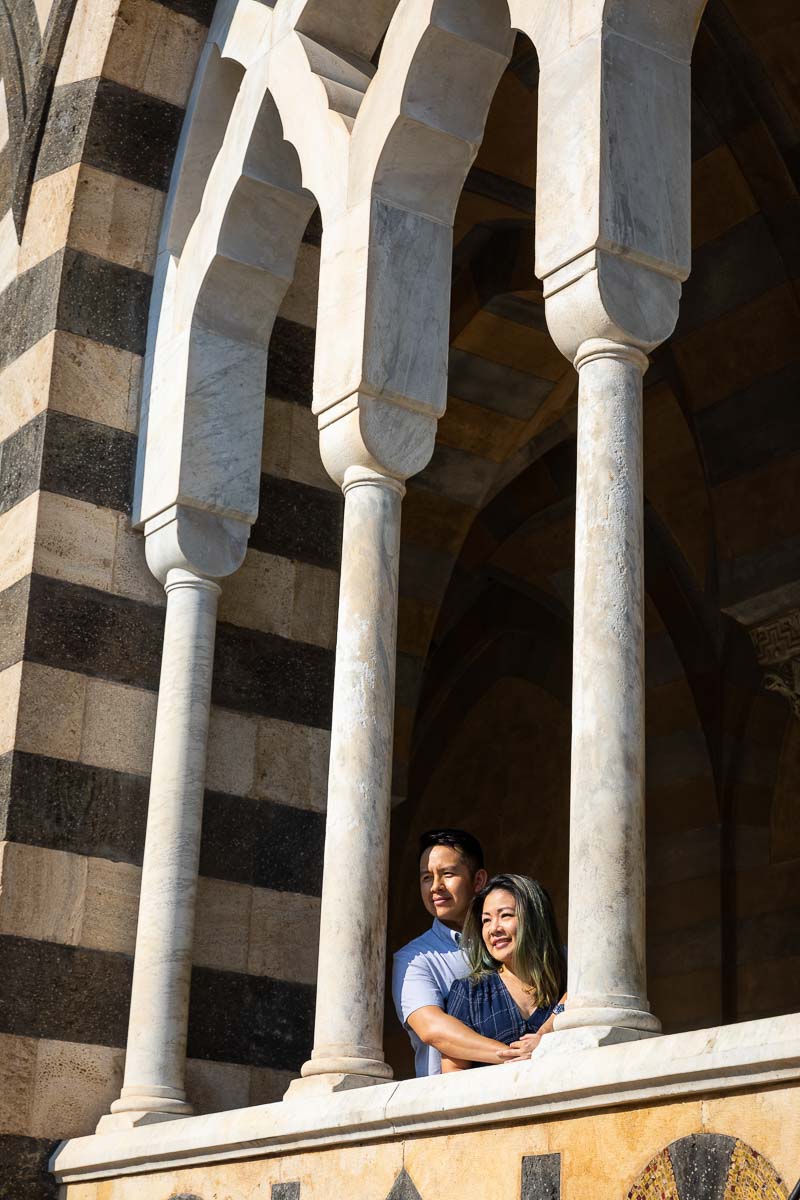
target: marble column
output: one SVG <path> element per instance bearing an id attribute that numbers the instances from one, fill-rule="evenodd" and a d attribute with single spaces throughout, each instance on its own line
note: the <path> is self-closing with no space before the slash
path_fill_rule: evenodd
<path id="1" fill-rule="evenodd" d="M 569 906 L 569 998 L 565 1013 L 556 1019 L 556 1030 L 592 1027 L 598 1041 L 616 1041 L 656 1033 L 661 1029 L 646 1000 L 645 941 L 645 891 L 643 565 L 642 378 L 649 362 L 640 348 L 598 339 L 583 343 L 574 362 L 579 372 L 573 672 Z"/>
<path id="2" fill-rule="evenodd" d="M 217 606 L 221 587 L 215 582 L 184 569 L 173 568 L 166 573 L 167 606 L 133 976 L 124 1080 L 121 1095 L 111 1106 L 112 1117 L 102 1118 L 99 1129 L 190 1114 L 184 1084 L 190 980 Z"/>
<path id="3" fill-rule="evenodd" d="M 314 1076 L 328 1089 L 383 1081 L 393 1076 L 382 1049 L 384 1001 L 387 899 L 401 505 L 404 483 L 363 466 L 347 470 L 343 484 L 345 502 L 323 883 L 314 1045 L 310 1060 L 303 1065 L 301 1087 Z"/>

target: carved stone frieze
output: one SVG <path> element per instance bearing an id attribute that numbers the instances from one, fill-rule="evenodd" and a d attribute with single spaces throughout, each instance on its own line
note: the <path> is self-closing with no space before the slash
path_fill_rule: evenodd
<path id="1" fill-rule="evenodd" d="M 760 664 L 765 668 L 764 686 L 769 690 L 778 692 L 787 699 L 795 717 L 800 721 L 800 609 L 785 614 L 772 621 L 750 629 L 750 636 Z"/>

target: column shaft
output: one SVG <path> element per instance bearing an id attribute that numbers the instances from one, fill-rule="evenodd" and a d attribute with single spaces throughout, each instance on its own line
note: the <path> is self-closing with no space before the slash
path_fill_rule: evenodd
<path id="1" fill-rule="evenodd" d="M 303 1068 L 303 1076 L 338 1073 L 377 1078 L 392 1077 L 382 1049 L 390 809 L 396 653 L 397 603 L 402 483 L 361 470 L 355 478 L 344 483 L 345 503 L 322 902 L 314 1050 Z"/>
<path id="2" fill-rule="evenodd" d="M 645 941 L 644 726 L 642 408 L 642 376 L 648 361 L 640 351 L 607 343 L 587 343 L 576 361 L 580 373 L 578 426 L 572 729 L 569 918 L 569 999 L 566 1012 L 556 1022 L 557 1029 L 610 1026 L 617 1030 L 657 1032 L 660 1027 L 646 1000 Z"/>
<path id="3" fill-rule="evenodd" d="M 120 1097 L 112 1106 L 112 1112 L 191 1113 L 184 1089 L 184 1078 L 191 966 L 215 632 L 219 585 L 187 571 L 172 569 L 166 578 L 167 606 L 135 954 L 124 1083 Z"/>

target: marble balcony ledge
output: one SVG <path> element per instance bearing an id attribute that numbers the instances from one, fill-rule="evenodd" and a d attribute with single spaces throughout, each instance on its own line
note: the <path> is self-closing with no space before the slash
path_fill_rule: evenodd
<path id="1" fill-rule="evenodd" d="M 303 1150 L 332 1148 L 355 1142 L 391 1140 L 413 1134 L 451 1133 L 471 1127 L 546 1118 L 588 1110 L 766 1086 L 800 1079 L 800 1013 L 590 1049 L 550 1052 L 518 1066 L 504 1065 L 448 1076 L 388 1083 L 332 1094 L 305 1094 L 282 1102 L 207 1115 L 166 1121 L 130 1130 L 83 1137 L 62 1142 L 51 1159 L 51 1170 L 62 1184 L 170 1168 L 254 1157 L 273 1157 Z"/>

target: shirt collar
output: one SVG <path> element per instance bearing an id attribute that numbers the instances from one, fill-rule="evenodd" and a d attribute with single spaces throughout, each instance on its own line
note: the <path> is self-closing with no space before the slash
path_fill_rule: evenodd
<path id="1" fill-rule="evenodd" d="M 461 933 L 448 927 L 441 922 L 438 918 L 434 918 L 432 926 L 432 930 L 438 938 L 445 941 L 451 946 L 460 946 L 461 938 Z"/>

